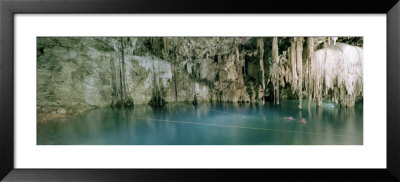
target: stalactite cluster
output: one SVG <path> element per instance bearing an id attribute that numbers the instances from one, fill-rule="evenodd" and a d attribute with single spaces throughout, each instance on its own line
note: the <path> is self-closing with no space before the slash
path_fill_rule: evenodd
<path id="1" fill-rule="evenodd" d="M 308 108 L 313 100 L 319 107 L 324 99 L 328 99 L 345 107 L 353 107 L 358 97 L 362 97 L 363 87 L 362 65 L 363 63 L 363 52 L 362 48 L 342 43 L 336 43 L 337 38 L 326 38 L 325 47 L 320 49 L 316 48 L 315 42 L 319 42 L 312 37 L 306 38 L 304 47 L 304 38 L 300 37 L 296 37 L 292 39 L 289 50 L 290 69 L 284 69 L 285 63 L 285 59 L 281 57 L 281 64 L 276 57 L 276 41 L 273 37 L 272 56 L 274 62 L 271 68 L 271 78 L 274 90 L 274 102 L 279 103 L 279 84 L 277 84 L 280 77 L 285 77 L 285 81 L 289 84 L 292 91 L 298 95 L 299 103 L 299 108 L 302 108 L 302 99 L 304 92 L 308 99 Z"/>
<path id="2" fill-rule="evenodd" d="M 134 104 L 132 99 L 129 93 L 130 92 L 128 88 L 127 89 L 126 78 L 127 80 L 126 75 L 127 74 L 125 62 L 125 57 L 126 51 L 125 47 L 126 42 L 126 38 L 125 38 L 119 37 L 121 38 L 116 38 L 111 40 L 114 47 L 114 49 L 116 53 L 116 57 L 115 59 L 111 59 L 111 69 L 113 89 L 114 94 L 113 100 L 111 105 L 114 106 L 121 107 L 124 115 L 124 107 L 127 106 L 131 106 Z"/>
<path id="3" fill-rule="evenodd" d="M 346 37 L 161 37 L 100 37 L 84 38 L 41 37 L 37 39 L 38 79 L 38 117 L 45 119 L 80 112 L 96 107 L 116 106 L 123 108 L 136 104 L 149 104 L 161 106 L 169 102 L 239 102 L 270 102 L 278 104 L 287 99 L 298 99 L 301 109 L 303 97 L 307 98 L 309 107 L 314 101 L 318 106 L 328 99 L 343 106 L 352 107 L 357 100 L 362 100 L 363 88 L 362 66 L 363 62 L 362 38 Z"/>
<path id="4" fill-rule="evenodd" d="M 323 95 L 328 96 L 333 101 L 343 106 L 350 107 L 354 106 L 357 97 L 363 95 L 363 73 L 362 69 L 363 63 L 363 50 L 362 48 L 342 43 L 335 43 L 337 44 L 315 51 L 311 66 L 312 73 L 319 73 L 312 75 L 312 86 L 315 90 L 319 89 L 316 94 L 311 95 L 315 101 L 316 100 L 318 105 L 321 104 Z"/>

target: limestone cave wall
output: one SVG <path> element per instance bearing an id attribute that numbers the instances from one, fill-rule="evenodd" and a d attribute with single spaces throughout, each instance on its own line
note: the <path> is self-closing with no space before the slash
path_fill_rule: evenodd
<path id="1" fill-rule="evenodd" d="M 190 102 L 195 99 L 200 102 L 256 102 L 273 101 L 278 104 L 281 99 L 300 99 L 304 96 L 313 100 L 323 99 L 329 96 L 339 101 L 338 97 L 347 99 L 344 103 L 351 106 L 362 93 L 362 84 L 356 76 L 351 77 L 355 86 L 338 83 L 336 77 L 330 77 L 335 83 L 329 85 L 332 90 L 326 89 L 326 94 L 317 95 L 318 87 L 326 88 L 323 80 L 310 86 L 311 81 L 324 79 L 323 75 L 313 79 L 308 71 L 313 69 L 323 71 L 329 68 L 311 67 L 315 59 L 325 62 L 322 58 L 312 59 L 313 51 L 328 49 L 333 49 L 336 40 L 328 38 L 315 38 L 311 40 L 302 38 L 242 37 L 233 38 L 229 37 L 37 37 L 37 106 L 38 122 L 50 120 L 85 111 L 92 108 L 101 107 L 128 107 L 137 104 L 159 104 L 171 102 Z M 357 88 L 354 95 L 349 96 L 348 88 Z M 352 61 L 351 66 L 359 64 L 358 60 Z M 356 41 L 350 40 L 360 45 L 360 38 Z M 340 75 L 340 79 L 346 79 L 346 76 Z M 317 91 L 310 91 L 311 87 Z M 334 90 L 337 84 L 339 89 Z M 298 59 L 293 59 L 294 54 Z M 347 40 L 342 38 L 343 42 Z"/>

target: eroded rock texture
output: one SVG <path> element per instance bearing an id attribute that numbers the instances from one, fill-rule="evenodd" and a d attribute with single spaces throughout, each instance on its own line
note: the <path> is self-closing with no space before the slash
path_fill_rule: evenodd
<path id="1" fill-rule="evenodd" d="M 95 107 L 128 107 L 137 104 L 149 104 L 155 106 L 161 106 L 168 102 L 229 102 L 256 102 L 273 101 L 278 105 L 280 99 L 300 99 L 304 96 L 319 103 L 324 99 L 329 98 L 345 106 L 352 106 L 362 93 L 362 48 L 342 43 L 336 43 L 328 38 L 286 38 L 273 37 L 254 38 L 242 37 L 236 38 L 224 37 L 74 37 L 37 37 L 37 110 L 39 122 L 82 112 Z M 352 39 L 337 39 L 351 41 Z M 359 38 L 356 43 L 360 44 Z M 356 50 L 357 55 L 353 54 Z"/>

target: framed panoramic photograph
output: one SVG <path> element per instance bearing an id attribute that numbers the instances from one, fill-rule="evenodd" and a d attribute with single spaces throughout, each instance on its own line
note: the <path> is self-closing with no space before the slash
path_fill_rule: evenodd
<path id="1" fill-rule="evenodd" d="M 0 179 L 7 181 L 214 181 L 238 179 L 249 181 L 268 179 L 275 181 L 369 181 L 400 181 L 399 120 L 399 29 L 400 5 L 396 0 L 383 3 L 360 1 L 339 1 L 327 6 L 313 0 L 300 3 L 283 1 L 213 2 L 147 1 L 44 1 L 1 1 L 0 94 L 1 171 Z"/>

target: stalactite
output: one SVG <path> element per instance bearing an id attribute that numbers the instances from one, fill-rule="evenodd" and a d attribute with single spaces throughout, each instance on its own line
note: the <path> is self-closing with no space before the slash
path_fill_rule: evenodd
<path id="1" fill-rule="evenodd" d="M 258 38 L 257 41 L 257 43 L 259 51 L 260 64 L 261 78 L 261 82 L 262 86 L 260 90 L 259 88 L 259 94 L 261 94 L 261 101 L 263 105 L 265 101 L 264 99 L 265 85 L 265 78 L 264 63 L 263 59 L 264 55 L 264 43 L 263 38 Z M 260 98 L 260 95 L 259 96 Z"/>
<path id="2" fill-rule="evenodd" d="M 149 104 L 154 107 L 158 108 L 163 107 L 166 103 L 165 99 L 164 101 L 165 93 L 165 92 L 163 84 L 159 82 L 162 82 L 162 79 L 159 74 L 160 72 L 160 67 L 157 63 L 153 63 L 152 76 L 152 96 L 148 104 Z"/>
<path id="3" fill-rule="evenodd" d="M 169 53 L 168 43 L 168 39 L 169 38 L 165 37 L 163 39 L 164 46 L 163 44 L 163 53 L 168 55 Z"/>
<path id="4" fill-rule="evenodd" d="M 180 53 L 182 48 L 181 47 L 181 39 L 179 38 L 175 38 L 175 42 L 177 42 L 177 45 L 174 50 L 175 51 L 174 56 L 175 54 L 175 61 L 174 59 L 172 66 L 173 64 L 173 76 L 174 86 L 175 98 L 175 102 L 177 102 L 178 96 L 178 77 L 179 72 L 176 70 L 178 69 L 177 66 L 182 59 L 182 57 Z"/>
<path id="5" fill-rule="evenodd" d="M 120 50 L 121 54 L 120 65 L 120 80 L 121 96 L 121 102 L 122 116 L 125 117 L 124 100 L 125 95 L 124 82 L 124 73 L 123 71 L 125 66 L 124 65 L 124 50 L 123 45 L 122 38 L 119 39 L 120 43 Z"/>
<path id="6" fill-rule="evenodd" d="M 193 101 L 194 101 L 196 97 L 196 93 L 195 84 L 196 83 L 192 82 L 192 89 Z"/>
<path id="7" fill-rule="evenodd" d="M 305 79 L 306 92 L 308 96 L 308 108 L 310 108 L 312 97 L 313 90 L 311 89 L 312 85 L 311 76 L 311 64 L 313 61 L 312 62 L 314 51 L 314 38 L 312 37 L 308 37 L 306 41 L 307 45 L 306 50 L 307 50 L 306 55 L 306 61 L 305 70 L 306 68 L 305 77 L 304 81 Z"/>
<path id="8" fill-rule="evenodd" d="M 234 47 L 235 53 L 235 59 L 236 69 L 238 73 L 239 76 L 238 81 L 240 85 L 244 84 L 244 80 L 243 76 L 244 74 L 242 69 L 244 66 L 244 58 L 241 58 L 239 51 L 238 45 Z"/>
<path id="9" fill-rule="evenodd" d="M 294 37 L 291 42 L 289 58 L 290 58 L 290 64 L 292 76 L 291 79 L 291 85 L 293 93 L 297 91 L 297 82 L 298 78 L 296 70 L 296 62 L 297 64 L 296 57 L 296 43 L 294 39 Z"/>
<path id="10" fill-rule="evenodd" d="M 126 72 L 125 57 L 125 52 L 124 43 L 122 38 L 120 38 L 121 49 L 121 53 L 122 67 L 122 79 L 123 87 L 122 87 L 124 94 L 124 98 L 127 98 L 126 81 L 126 75 L 125 77 Z"/>
<path id="11" fill-rule="evenodd" d="M 297 68 L 296 72 L 298 73 L 298 85 L 297 83 L 298 89 L 299 104 L 298 106 L 301 110 L 302 106 L 302 101 L 303 93 L 302 95 L 303 77 L 303 73 L 302 64 L 303 66 L 302 60 L 303 46 L 304 38 L 300 37 L 296 37 L 295 39 L 296 43 L 296 59 L 297 63 L 296 64 Z"/>
<path id="12" fill-rule="evenodd" d="M 173 63 L 172 66 L 172 71 L 173 75 L 172 75 L 174 86 L 174 90 L 175 102 L 177 102 L 178 93 L 177 84 L 178 84 L 177 81 L 178 74 L 177 72 L 176 63 Z M 176 61 L 179 61 L 180 60 L 177 56 L 176 59 Z"/>
<path id="13" fill-rule="evenodd" d="M 115 83 L 116 93 L 115 106 L 117 106 L 119 101 L 120 101 L 121 95 L 121 90 L 120 83 L 117 82 L 118 78 L 119 80 L 121 79 L 120 74 L 120 65 L 119 52 L 117 48 L 115 55 L 116 53 L 116 59 L 114 59 L 113 66 L 114 69 Z"/>
<path id="14" fill-rule="evenodd" d="M 338 38 L 339 37 L 331 37 L 332 41 L 333 41 L 333 45 L 335 45 Z"/>
<path id="15" fill-rule="evenodd" d="M 278 45 L 278 38 L 276 37 L 274 37 L 272 43 L 272 57 L 273 63 L 271 71 L 270 70 L 272 82 L 274 90 L 274 103 L 279 104 L 279 92 L 280 74 L 282 74 L 279 68 L 279 64 Z"/>
<path id="16" fill-rule="evenodd" d="M 110 67 L 111 79 L 112 95 L 112 101 L 111 106 L 115 106 L 114 105 L 118 99 L 117 87 L 116 74 L 116 70 L 115 63 L 114 59 L 110 59 Z"/>

